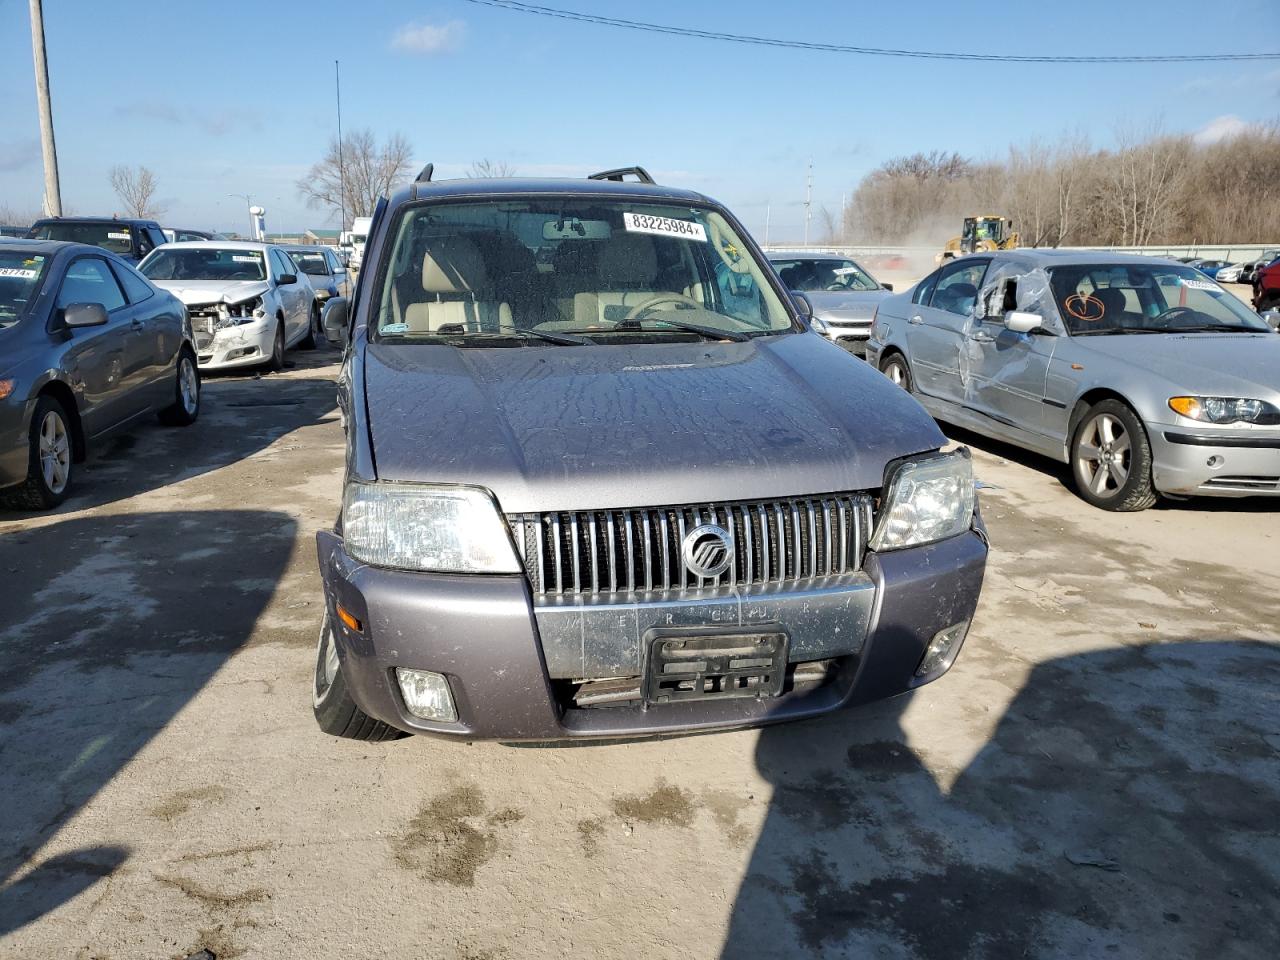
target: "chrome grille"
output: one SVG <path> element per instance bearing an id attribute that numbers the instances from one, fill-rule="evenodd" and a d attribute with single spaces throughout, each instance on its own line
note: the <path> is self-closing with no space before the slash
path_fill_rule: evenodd
<path id="1" fill-rule="evenodd" d="M 792 499 L 610 510 L 517 514 L 508 517 L 535 595 L 547 596 L 596 595 L 700 591 L 755 584 L 782 584 L 860 571 L 873 520 L 873 498 L 866 494 L 841 494 Z M 682 559 L 682 545 L 686 532 L 703 523 L 716 523 L 734 534 L 731 567 L 718 577 L 702 578 L 687 569 Z"/>

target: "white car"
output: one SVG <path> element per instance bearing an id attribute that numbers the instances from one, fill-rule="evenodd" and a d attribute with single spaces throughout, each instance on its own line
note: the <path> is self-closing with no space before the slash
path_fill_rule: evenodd
<path id="1" fill-rule="evenodd" d="M 261 242 L 205 241 L 170 243 L 157 248 L 139 264 L 139 270 L 155 285 L 171 292 L 186 305 L 191 321 L 200 369 L 211 370 L 268 364 L 272 370 L 283 369 L 286 350 L 296 345 L 309 350 L 323 339 L 319 307 L 311 283 L 282 247 Z"/>

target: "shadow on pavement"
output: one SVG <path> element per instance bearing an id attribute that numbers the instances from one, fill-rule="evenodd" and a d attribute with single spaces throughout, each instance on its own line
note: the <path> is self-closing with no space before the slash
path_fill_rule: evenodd
<path id="1" fill-rule="evenodd" d="M 25 533 L 0 531 L 0 581 L 4 583 L 0 659 L 0 937 L 30 923 L 111 875 L 131 854 L 124 846 L 99 845 L 41 858 L 41 853 L 63 826 L 132 761 L 249 638 L 291 557 L 297 524 L 286 514 L 243 509 L 203 512 L 142 513 L 68 520 Z"/>
<path id="2" fill-rule="evenodd" d="M 338 351 L 319 350 L 303 353 L 295 371 L 282 375 L 268 374 L 212 375 L 203 380 L 201 415 L 195 424 L 187 428 L 163 427 L 152 417 L 93 446 L 86 461 L 77 464 L 71 497 L 52 514 L 64 514 L 116 502 L 225 467 L 252 456 L 298 428 L 337 419 L 335 386 L 332 377 L 298 375 L 339 361 Z M 0 531 L 11 521 L 48 515 L 0 508 Z"/>
<path id="3" fill-rule="evenodd" d="M 1036 667 L 980 751 L 970 761 L 952 760 L 951 740 L 909 745 L 900 719 L 907 708 L 928 709 L 929 691 L 819 721 L 765 729 L 756 748 L 759 772 L 774 785 L 773 801 L 733 910 L 724 958 L 806 957 L 973 958 L 1034 957 L 1272 957 L 1280 955 L 1280 828 L 1280 647 L 1266 642 L 1186 641 L 1123 648 L 1053 660 Z M 984 723 L 984 706 L 976 702 L 968 709 L 975 725 Z"/>

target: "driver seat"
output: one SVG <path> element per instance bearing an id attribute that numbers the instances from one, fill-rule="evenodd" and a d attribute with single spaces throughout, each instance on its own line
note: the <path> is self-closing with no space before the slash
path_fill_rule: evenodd
<path id="1" fill-rule="evenodd" d="M 405 307 L 404 318 L 409 333 L 433 333 L 446 324 L 461 325 L 467 333 L 495 331 L 498 326 L 512 326 L 512 314 L 508 304 L 494 299 L 483 259 L 476 244 L 469 238 L 455 236 L 435 239 L 424 253 L 421 276 L 421 288 L 428 297 Z"/>
<path id="2" fill-rule="evenodd" d="M 615 232 L 611 240 L 603 245 L 597 262 L 596 281 L 604 290 L 577 293 L 574 298 L 574 320 L 576 325 L 589 326 L 620 322 L 630 310 L 654 297 L 673 292 L 660 289 L 658 260 L 652 238 L 646 235 Z"/>

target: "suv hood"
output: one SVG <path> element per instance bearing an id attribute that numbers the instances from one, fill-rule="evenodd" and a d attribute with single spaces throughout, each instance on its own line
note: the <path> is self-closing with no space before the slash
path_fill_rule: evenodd
<path id="1" fill-rule="evenodd" d="M 892 459 L 941 447 L 946 440 L 922 406 L 872 368 L 816 334 L 792 334 L 727 344 L 677 343 L 630 346 L 479 348 L 373 343 L 365 351 L 365 392 L 376 475 L 383 480 L 471 484 L 491 489 L 506 513 L 749 500 L 881 488 L 885 466 Z"/>
<path id="2" fill-rule="evenodd" d="M 804 293 L 814 308 L 815 314 L 821 317 L 831 317 L 839 319 L 863 319 L 870 321 L 877 307 L 883 300 L 892 295 L 892 291 L 884 290 L 872 291 L 817 291 Z"/>
<path id="3" fill-rule="evenodd" d="M 223 302 L 236 303 L 265 294 L 271 287 L 267 281 L 178 280 L 177 280 L 152 280 L 153 284 L 174 294 L 186 305 Z"/>
<path id="4" fill-rule="evenodd" d="M 1277 372 L 1280 368 L 1280 334 L 1260 332 L 1256 334 L 1224 333 L 1127 335 L 1095 336 L 1074 340 L 1083 348 L 1118 360 L 1163 379 L 1187 394 L 1219 396 L 1241 396 L 1265 399 L 1277 396 Z"/>

